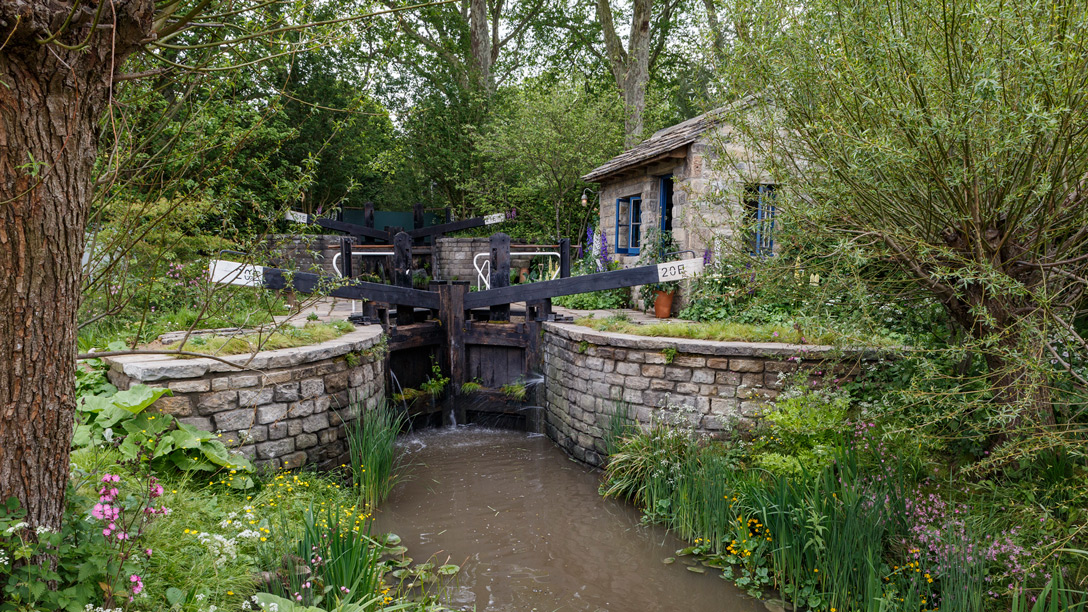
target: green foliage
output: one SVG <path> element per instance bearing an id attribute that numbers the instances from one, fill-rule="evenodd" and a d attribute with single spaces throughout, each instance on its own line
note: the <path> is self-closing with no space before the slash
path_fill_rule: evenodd
<path id="1" fill-rule="evenodd" d="M 383 501 L 397 482 L 398 457 L 395 447 L 395 438 L 407 425 L 407 416 L 402 412 L 385 403 L 367 412 L 363 403 L 357 402 L 350 410 L 359 412 L 357 417 L 346 421 L 345 427 L 349 450 L 352 481 L 362 505 L 367 508 L 374 508 Z"/>
<path id="2" fill-rule="evenodd" d="M 352 527 L 354 519 L 342 516 L 339 508 L 325 505 L 324 509 L 310 507 L 303 515 L 300 536 L 293 550 L 293 558 L 299 560 L 309 572 L 291 571 L 290 588 L 281 593 L 288 597 L 301 595 L 304 603 L 320 606 L 327 600 L 338 605 L 356 603 L 370 599 L 371 605 L 362 609 L 374 609 L 373 595 L 381 590 L 382 570 L 380 563 L 381 550 L 378 544 L 366 533 Z"/>
<path id="3" fill-rule="evenodd" d="M 525 400 L 527 396 L 527 386 L 522 382 L 517 381 L 503 385 L 499 390 L 508 398 L 517 402 L 521 402 Z"/>
<path id="4" fill-rule="evenodd" d="M 604 430 L 603 434 L 604 450 L 606 455 L 610 456 L 617 452 L 624 440 L 638 433 L 639 429 L 637 422 L 631 413 L 630 405 L 625 402 L 614 402 L 611 410 L 607 415 L 607 426 Z"/>
<path id="5" fill-rule="evenodd" d="M 481 383 L 475 380 L 471 381 L 468 381 L 462 384 L 461 389 L 461 394 L 466 395 L 476 393 L 480 391 L 483 387 Z"/>
<path id="6" fill-rule="evenodd" d="M 177 470 L 202 473 L 213 480 L 220 472 L 229 471 L 231 476 L 218 479 L 231 488 L 247 489 L 255 486 L 251 475 L 256 471 L 251 462 L 241 454 L 231 452 L 214 434 L 180 422 L 169 414 L 151 414 L 144 411 L 161 397 L 171 395 L 170 389 L 150 387 L 146 385 L 133 385 L 129 390 L 116 392 L 109 395 L 94 395 L 81 397 L 76 409 L 80 419 L 73 436 L 73 448 L 113 446 L 123 459 L 131 461 L 144 456 L 159 471 Z"/>
<path id="7" fill-rule="evenodd" d="M 80 349 L 102 348 L 119 339 L 127 345 L 149 342 L 166 332 L 190 329 L 221 328 L 248 328 L 272 322 L 273 315 L 283 314 L 286 309 L 283 300 L 272 292 L 258 288 L 209 285 L 207 277 L 207 259 L 199 259 L 182 262 L 149 255 L 149 261 L 139 259 L 102 276 L 97 282 L 84 290 L 80 310 L 81 325 L 79 333 Z"/>
<path id="8" fill-rule="evenodd" d="M 354 326 L 346 321 L 335 321 L 328 323 L 307 322 L 302 328 L 286 325 L 277 328 L 274 332 L 229 336 L 194 337 L 181 346 L 180 342 L 168 345 L 164 348 L 218 355 L 234 355 L 316 344 L 337 338 L 354 330 Z M 358 355 L 352 357 L 358 364 Z"/>
<path id="9" fill-rule="evenodd" d="M 568 308 L 579 310 L 610 310 L 626 308 L 630 306 L 631 300 L 630 290 L 626 288 L 596 291 L 553 298 L 553 303 Z M 587 274 L 593 274 L 599 272 L 596 264 L 597 260 L 592 254 L 588 254 L 572 267 L 572 275 L 577 276 Z M 617 270 L 621 268 L 619 262 L 611 262 L 603 265 L 605 270 Z"/>
<path id="10" fill-rule="evenodd" d="M 587 185 L 581 181 L 581 175 L 618 153 L 622 142 L 620 104 L 615 96 L 591 91 L 583 84 L 566 81 L 528 81 L 497 96 L 489 120 L 474 136 L 474 145 L 486 157 L 485 172 L 470 175 L 464 182 L 465 191 L 487 211 L 506 211 L 514 201 L 519 214 L 513 226 L 503 230 L 526 240 L 554 239 L 581 234 L 586 211 L 580 205 L 579 194 Z"/>
<path id="11" fill-rule="evenodd" d="M 737 3 L 735 8 L 763 27 L 759 35 L 739 39 L 728 61 L 721 62 L 723 91 L 759 93 L 734 106 L 727 119 L 737 130 L 729 135 L 735 151 L 744 150 L 754 172 L 779 184 L 784 221 L 831 247 L 825 259 L 865 260 L 863 279 L 910 303 L 934 299 L 963 334 L 959 341 L 984 358 L 985 393 L 929 397 L 952 422 L 967 413 L 991 454 L 986 463 L 1008 466 L 1035 453 L 1084 445 L 1083 426 L 1054 405 L 1084 404 L 1084 379 L 1062 353 L 1084 353 L 1088 346 L 1070 323 L 1084 310 L 1083 280 L 1088 274 L 1088 237 L 1079 230 L 1088 224 L 1084 192 L 1061 177 L 1088 175 L 1088 145 L 1078 129 L 1088 118 L 1079 87 L 1067 87 L 1085 71 L 1085 54 L 1069 50 L 1079 42 L 1088 7 L 1050 1 L 1008 4 L 992 0 L 952 3 L 898 2 L 888 11 L 837 0 L 825 0 L 796 7 L 773 2 Z M 790 86 L 767 89 L 772 82 Z"/>
<path id="12" fill-rule="evenodd" d="M 441 395 L 443 391 L 450 382 L 450 378 L 443 375 L 441 368 L 437 362 L 432 360 L 431 375 L 420 386 L 421 390 L 433 397 L 437 397 Z"/>
<path id="13" fill-rule="evenodd" d="M 81 520 L 82 509 L 89 505 L 89 499 L 69 489 L 65 514 L 60 531 L 44 529 L 31 530 L 23 520 L 25 512 L 14 497 L 8 499 L 0 510 L 0 610 L 9 611 L 32 610 L 64 610 L 70 612 L 81 612 L 87 602 L 101 600 L 103 584 L 109 586 L 111 573 L 121 569 L 120 564 L 112 558 L 100 527 L 89 521 Z M 39 561 L 41 555 L 53 555 L 56 559 L 55 567 Z M 136 565 L 131 563 L 126 566 L 131 571 L 136 571 Z M 50 581 L 56 584 L 55 588 L 49 588 Z"/>
<path id="14" fill-rule="evenodd" d="M 661 351 L 664 358 L 666 364 L 671 364 L 675 359 L 678 353 L 677 349 L 674 347 L 667 347 Z"/>
<path id="15" fill-rule="evenodd" d="M 642 324 L 636 323 L 625 317 L 611 316 L 600 320 L 591 316 L 577 319 L 574 323 L 597 330 L 652 337 L 688 338 L 702 340 L 751 342 L 781 342 L 797 344 L 842 344 L 849 340 L 830 331 L 819 333 L 782 325 L 759 325 L 724 322 L 681 322 Z M 891 340 L 884 338 L 873 338 L 871 344 L 876 346 L 887 345 Z"/>
<path id="16" fill-rule="evenodd" d="M 835 451 L 844 441 L 843 432 L 848 429 L 846 422 L 849 397 L 845 392 L 827 388 L 805 388 L 804 378 L 799 378 L 766 409 L 762 415 L 766 424 L 760 436 L 756 438 L 754 459 L 755 464 L 775 474 L 799 477 L 806 473 L 815 473 L 833 461 Z"/>

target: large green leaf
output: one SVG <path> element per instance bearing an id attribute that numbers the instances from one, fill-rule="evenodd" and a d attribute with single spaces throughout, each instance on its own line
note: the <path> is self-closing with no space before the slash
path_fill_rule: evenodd
<path id="1" fill-rule="evenodd" d="M 109 398 L 113 404 L 128 411 L 133 414 L 139 414 L 162 396 L 172 396 L 172 392 L 166 388 L 156 388 L 141 384 L 138 384 L 125 391 L 121 391 Z"/>
<path id="2" fill-rule="evenodd" d="M 112 396 L 100 395 L 86 395 L 80 397 L 77 403 L 77 409 L 81 412 L 91 414 L 98 414 L 103 410 L 113 405 Z"/>
<path id="3" fill-rule="evenodd" d="M 177 429 L 167 434 L 174 440 L 174 446 L 179 449 L 195 449 L 199 447 L 203 441 L 216 439 L 213 433 L 199 429 L 191 425 L 177 421 Z"/>

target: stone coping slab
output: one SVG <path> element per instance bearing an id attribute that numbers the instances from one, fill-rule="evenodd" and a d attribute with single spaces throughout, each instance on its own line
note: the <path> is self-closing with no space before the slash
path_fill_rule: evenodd
<path id="1" fill-rule="evenodd" d="M 546 322 L 544 326 L 546 330 L 568 340 L 628 349 L 647 350 L 662 350 L 670 347 L 681 353 L 739 357 L 794 357 L 820 359 L 848 357 L 870 359 L 890 356 L 892 351 L 869 348 L 843 348 L 827 345 L 805 345 L 785 343 L 750 342 L 733 342 L 650 336 L 598 331 L 584 326 L 570 323 Z"/>
<path id="2" fill-rule="evenodd" d="M 356 329 L 335 339 L 312 345 L 259 352 L 255 355 L 250 354 L 223 356 L 224 361 L 244 366 L 237 368 L 217 360 L 200 358 L 180 358 L 170 355 L 127 355 L 104 358 L 110 367 L 137 381 L 150 382 L 171 379 L 197 378 L 212 373 L 242 372 L 248 370 L 267 370 L 293 367 L 298 365 L 337 357 L 371 348 L 380 343 L 382 338 L 381 326 L 370 326 Z"/>

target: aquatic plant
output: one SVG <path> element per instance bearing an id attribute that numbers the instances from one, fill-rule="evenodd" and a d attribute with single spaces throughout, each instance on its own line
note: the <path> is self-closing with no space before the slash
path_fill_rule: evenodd
<path id="1" fill-rule="evenodd" d="M 402 412 L 385 403 L 368 412 L 360 402 L 354 407 L 359 416 L 344 423 L 349 448 L 350 464 L 353 485 L 357 488 L 360 499 L 366 507 L 372 508 L 384 500 L 396 482 L 398 458 L 395 446 L 395 438 L 405 426 L 407 416 Z"/>
<path id="2" fill-rule="evenodd" d="M 466 395 L 476 393 L 480 391 L 483 387 L 481 383 L 475 380 L 471 380 L 473 381 L 468 381 L 462 384 L 460 391 L 462 395 Z"/>
<path id="3" fill-rule="evenodd" d="M 519 402 L 524 401 L 527 395 L 527 387 L 522 381 L 516 381 L 502 386 L 500 390 L 507 398 Z"/>

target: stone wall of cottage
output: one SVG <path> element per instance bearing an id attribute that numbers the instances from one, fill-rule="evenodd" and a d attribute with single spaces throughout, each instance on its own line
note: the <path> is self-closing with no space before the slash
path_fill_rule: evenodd
<path id="1" fill-rule="evenodd" d="M 296 468 L 305 465 L 328 467 L 348 462 L 344 424 L 375 407 L 384 399 L 384 350 L 380 326 L 360 328 L 333 340 L 315 345 L 261 352 L 251 359 L 249 355 L 226 357 L 227 361 L 245 366 L 241 368 L 210 359 L 175 359 L 168 356 L 131 355 L 106 359 L 110 363 L 109 380 L 122 390 L 139 383 L 171 389 L 173 396 L 161 398 L 149 409 L 172 415 L 182 422 L 219 434 L 226 445 L 240 451 L 263 468 Z"/>
<path id="2" fill-rule="evenodd" d="M 762 410 L 778 395 L 786 377 L 803 367 L 814 384 L 839 383 L 856 376 L 862 362 L 876 355 L 858 351 L 845 353 L 828 346 L 701 341 L 672 338 L 657 338 L 602 332 L 571 324 L 545 323 L 544 351 L 546 434 L 574 458 L 593 465 L 601 465 L 605 456 L 604 437 L 609 419 L 619 406 L 627 406 L 628 414 L 645 428 L 656 418 L 683 419 L 697 432 L 723 437 L 751 429 L 761 417 Z"/>

